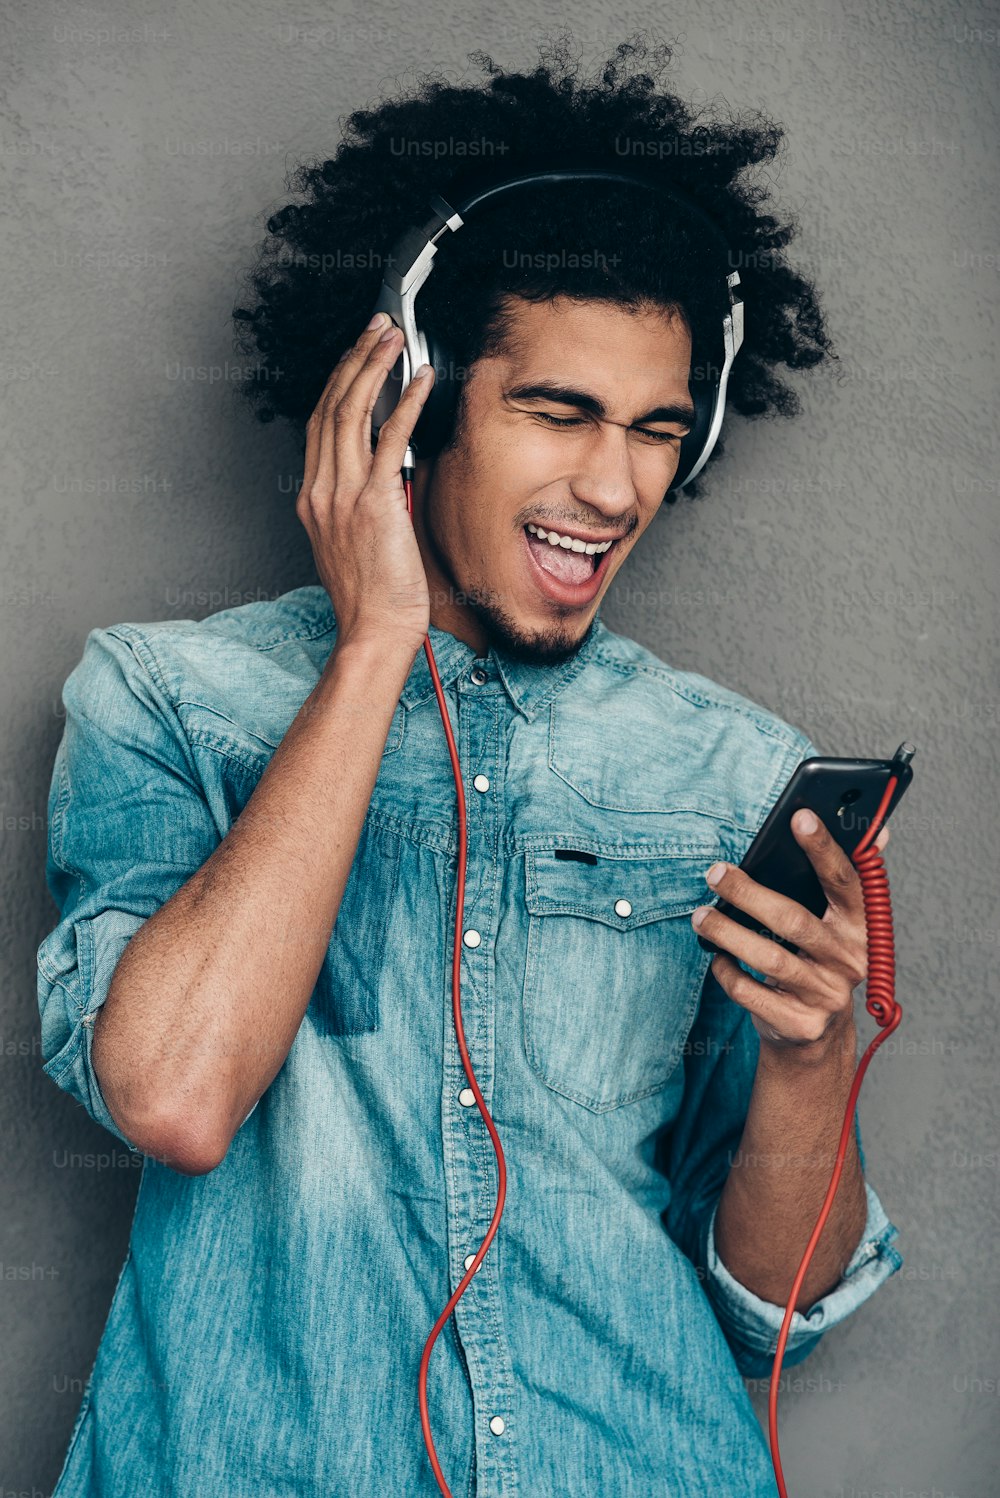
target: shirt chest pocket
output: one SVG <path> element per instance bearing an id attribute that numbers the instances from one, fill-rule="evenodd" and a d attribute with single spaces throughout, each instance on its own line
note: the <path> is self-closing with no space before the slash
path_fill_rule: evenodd
<path id="1" fill-rule="evenodd" d="M 713 859 L 702 856 L 597 857 L 595 862 L 560 858 L 552 851 L 527 850 L 525 870 L 525 893 L 529 924 L 523 996 L 523 1038 L 527 1062 L 551 1089 L 597 1113 L 618 1107 L 664 1088 L 675 1070 L 694 1019 L 710 955 L 699 946 L 689 914 L 712 897 L 703 875 Z"/>

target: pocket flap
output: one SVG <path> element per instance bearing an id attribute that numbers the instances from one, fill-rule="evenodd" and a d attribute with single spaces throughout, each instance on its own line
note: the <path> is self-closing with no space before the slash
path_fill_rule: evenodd
<path id="1" fill-rule="evenodd" d="M 614 857 L 598 853 L 594 863 L 556 857 L 556 851 L 529 849 L 526 853 L 526 904 L 533 915 L 560 914 L 583 915 L 618 929 L 627 930 L 666 916 L 690 913 L 700 904 L 712 902 L 713 893 L 704 876 L 713 859 L 702 856 L 683 855 Z"/>

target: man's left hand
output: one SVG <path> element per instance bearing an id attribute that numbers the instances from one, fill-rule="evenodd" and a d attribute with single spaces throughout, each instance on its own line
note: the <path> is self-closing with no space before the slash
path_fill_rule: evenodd
<path id="1" fill-rule="evenodd" d="M 774 1049 L 793 1047 L 824 1051 L 826 1042 L 853 1025 L 853 992 L 867 977 L 867 935 L 861 882 L 856 868 L 819 819 L 800 809 L 792 820 L 793 835 L 809 857 L 829 904 L 821 919 L 793 900 L 769 889 L 729 863 L 712 890 L 765 925 L 769 931 L 796 944 L 795 954 L 767 936 L 751 931 L 712 907 L 699 907 L 705 914 L 698 932 L 732 955 L 716 954 L 711 963 L 712 972 L 727 995 L 749 1011 L 761 1039 Z M 767 976 L 764 984 L 740 969 L 735 957 Z M 884 826 L 873 846 L 881 852 L 889 840 L 889 828 Z M 814 821 L 816 829 L 806 832 L 801 823 Z"/>

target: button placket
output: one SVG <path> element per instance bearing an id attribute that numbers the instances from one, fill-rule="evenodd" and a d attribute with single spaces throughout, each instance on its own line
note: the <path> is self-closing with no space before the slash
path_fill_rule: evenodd
<path id="1" fill-rule="evenodd" d="M 498 758 L 502 714 L 513 711 L 501 683 L 477 661 L 458 684 L 459 723 L 457 737 L 462 765 L 477 768 L 471 783 L 476 815 L 469 814 L 465 906 L 462 923 L 462 1019 L 469 1053 L 486 1106 L 492 1111 L 495 1073 L 495 1008 L 494 941 L 501 880 L 498 827 L 503 795 Z M 497 1441 L 507 1422 L 496 1411 L 510 1409 L 513 1370 L 503 1328 L 505 1322 L 497 1273 L 478 1274 L 488 1259 L 498 1271 L 500 1243 L 495 1239 L 453 1312 L 454 1325 L 464 1355 L 472 1394 L 477 1468 L 490 1492 L 499 1495 L 518 1492 L 518 1473 L 512 1439 Z M 466 1276 L 490 1227 L 497 1190 L 495 1153 L 459 1055 L 453 1020 L 449 961 L 447 979 L 445 1030 L 445 1171 L 451 1251 L 461 1268 L 453 1280 L 453 1289 Z"/>

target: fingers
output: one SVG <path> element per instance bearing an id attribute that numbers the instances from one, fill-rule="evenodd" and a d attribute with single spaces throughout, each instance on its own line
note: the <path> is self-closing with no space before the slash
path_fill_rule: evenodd
<path id="1" fill-rule="evenodd" d="M 319 465 L 314 483 L 322 494 L 332 494 L 335 483 L 357 492 L 366 484 L 371 464 L 370 415 L 382 384 L 398 358 L 403 334 L 388 324 L 380 329 L 366 330 L 366 341 L 349 353 L 332 385 L 320 430 Z"/>
<path id="2" fill-rule="evenodd" d="M 380 325 L 367 327 L 334 368 L 306 427 L 306 453 L 301 494 L 308 509 L 309 495 L 330 497 L 338 481 L 359 491 L 368 483 L 395 488 L 414 426 L 435 378 L 430 366 L 410 380 L 391 417 L 382 425 L 373 459 L 371 444 L 371 416 L 383 384 L 402 351 L 402 334 L 383 313 Z"/>
<path id="3" fill-rule="evenodd" d="M 769 931 L 792 942 L 811 959 L 821 962 L 833 952 L 833 938 L 827 926 L 801 904 L 757 882 L 744 871 L 725 862 L 722 875 L 712 886 L 712 892 L 721 895 L 726 901 L 754 917 Z M 710 907 L 712 914 L 706 917 L 701 931 L 716 944 L 744 955 L 745 947 L 741 945 L 750 934 L 744 926 Z M 761 970 L 774 972 L 747 955 L 746 959 Z"/>
<path id="4" fill-rule="evenodd" d="M 758 971 L 771 977 L 784 988 L 803 989 L 810 981 L 808 963 L 766 935 L 752 931 L 713 907 L 700 907 L 703 915 L 696 925 L 698 933 L 708 938 L 727 954 L 742 960 Z"/>
<path id="5" fill-rule="evenodd" d="M 741 969 L 733 958 L 718 954 L 711 963 L 711 969 L 717 981 L 727 995 L 751 1014 L 753 1025 L 763 1039 L 780 1046 L 807 1048 L 821 1041 L 837 1020 L 837 1012 L 803 999 L 794 993 L 782 994 L 780 983 L 776 986 L 768 982 L 762 984 Z"/>
<path id="6" fill-rule="evenodd" d="M 804 811 L 798 811 L 792 819 L 791 826 L 797 841 L 805 852 L 818 878 L 828 902 L 834 909 L 852 914 L 861 908 L 862 900 L 860 881 L 856 868 L 819 817 L 808 814 L 816 824 L 810 832 L 805 829 L 802 822 L 808 817 Z"/>
<path id="7" fill-rule="evenodd" d="M 787 997 L 776 994 L 772 997 L 766 985 L 762 985 L 741 969 L 734 958 L 726 954 L 715 954 L 709 966 L 717 981 L 730 998 L 749 1011 L 754 1018 L 755 1025 L 758 1020 L 770 1029 L 771 1035 L 767 1038 L 776 1038 L 782 1035 L 782 1020 L 787 1025 Z"/>
<path id="8" fill-rule="evenodd" d="M 408 444 L 421 409 L 434 383 L 435 373 L 431 365 L 423 365 L 413 376 L 391 416 L 380 428 L 369 481 L 377 486 L 396 486 Z"/>
<path id="9" fill-rule="evenodd" d="M 302 493 L 306 494 L 321 482 L 332 488 L 335 475 L 335 458 L 332 419 L 338 403 L 364 365 L 376 355 L 380 339 L 388 324 L 387 314 L 380 314 L 381 322 L 374 328 L 368 327 L 363 330 L 353 346 L 345 350 L 331 372 L 321 395 L 307 423 L 306 430 L 306 448 L 302 488 Z"/>

